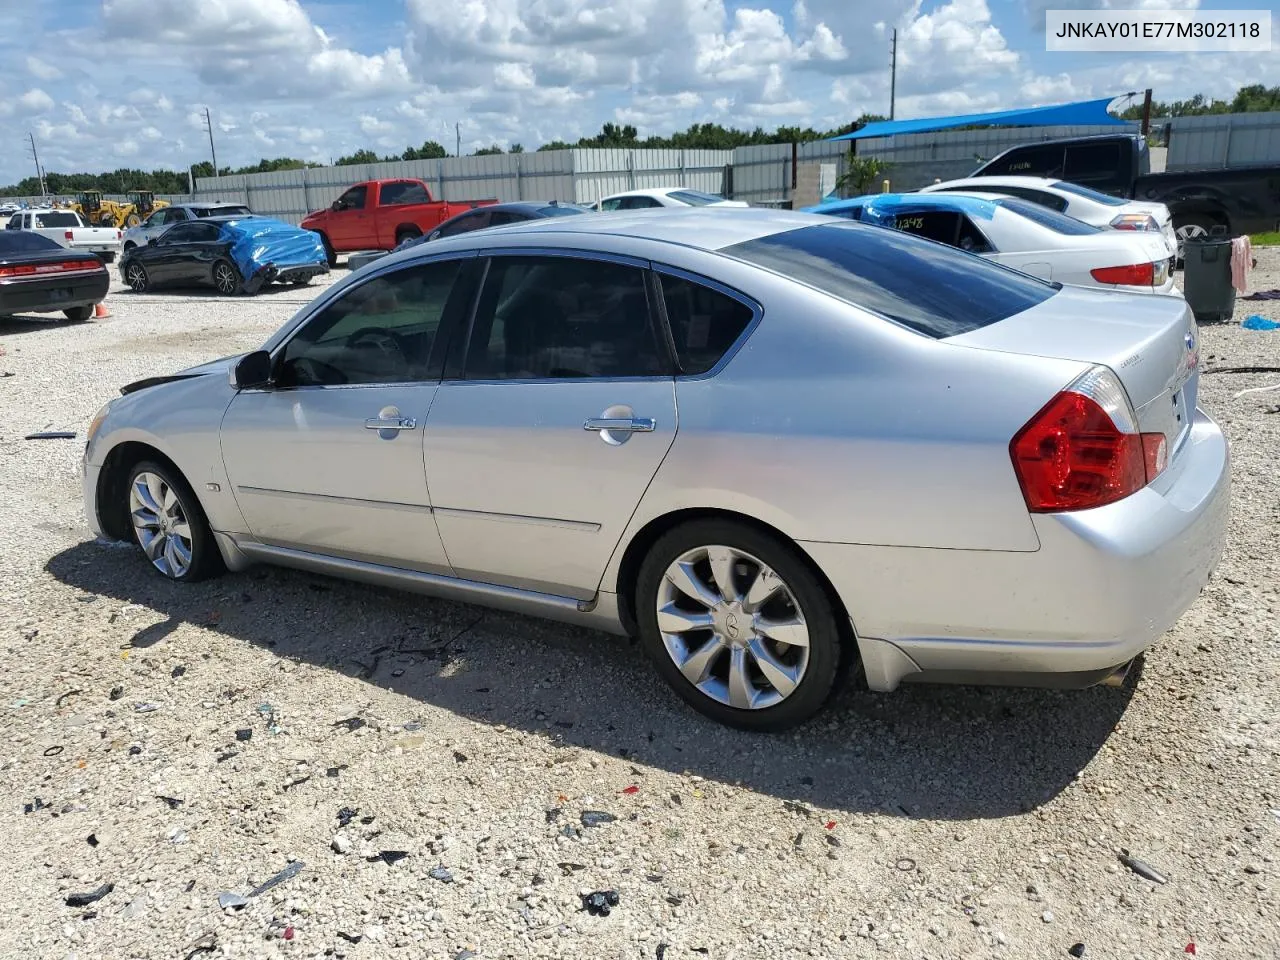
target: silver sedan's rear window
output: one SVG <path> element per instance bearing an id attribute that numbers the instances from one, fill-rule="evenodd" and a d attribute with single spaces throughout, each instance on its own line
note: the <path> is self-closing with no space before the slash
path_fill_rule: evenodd
<path id="1" fill-rule="evenodd" d="M 862 308 L 868 309 L 928 336 L 940 339 L 967 333 L 1030 309 L 1057 293 L 1058 287 L 967 253 L 893 229 L 853 222 L 805 227 L 771 235 L 723 248 L 720 252 L 785 275 Z"/>

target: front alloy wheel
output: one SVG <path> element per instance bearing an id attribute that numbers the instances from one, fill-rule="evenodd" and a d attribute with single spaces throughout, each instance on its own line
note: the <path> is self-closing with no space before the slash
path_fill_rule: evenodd
<path id="1" fill-rule="evenodd" d="M 161 475 L 142 470 L 135 475 L 130 486 L 129 503 L 133 527 L 139 544 L 148 558 L 159 572 L 172 579 L 180 579 L 190 572 L 194 554 L 193 532 L 185 510 L 176 492 Z"/>
<path id="2" fill-rule="evenodd" d="M 145 268 L 140 264 L 135 262 L 130 264 L 126 269 L 125 274 L 125 281 L 130 288 L 136 293 L 142 293 L 146 291 L 149 285 L 149 279 Z"/>

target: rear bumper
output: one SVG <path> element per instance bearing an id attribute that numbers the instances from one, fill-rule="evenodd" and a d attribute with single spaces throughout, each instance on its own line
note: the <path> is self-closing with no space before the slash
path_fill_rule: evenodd
<path id="1" fill-rule="evenodd" d="M 28 279 L 0 281 L 0 315 L 58 312 L 77 307 L 91 305 L 101 301 L 105 298 L 109 287 L 110 278 L 106 270 L 69 277 L 48 276 L 37 279 Z"/>
<path id="2" fill-rule="evenodd" d="M 1008 682 L 1013 676 L 1030 685 L 1085 685 L 1138 655 L 1169 629 L 1194 601 L 1221 557 L 1226 531 L 1230 488 L 1228 447 L 1219 426 L 1198 410 L 1189 436 L 1167 471 L 1153 484 L 1123 501 L 1093 510 L 1033 517 L 1041 549 L 1027 553 L 902 548 L 816 543 L 801 544 L 828 575 L 853 619 L 871 688 L 891 691 L 906 676 L 938 680 L 954 674 L 970 681 Z"/>
<path id="3" fill-rule="evenodd" d="M 264 286 L 276 281 L 285 282 L 307 279 L 330 272 L 327 261 L 280 265 L 272 262 L 258 267 L 251 276 L 245 278 L 244 284 L 246 293 L 255 293 Z"/>

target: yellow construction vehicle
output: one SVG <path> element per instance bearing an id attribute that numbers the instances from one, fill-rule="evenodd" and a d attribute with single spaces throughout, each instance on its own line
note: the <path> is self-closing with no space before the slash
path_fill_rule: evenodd
<path id="1" fill-rule="evenodd" d="M 121 205 L 114 201 L 104 199 L 100 190 L 86 190 L 80 194 L 72 207 L 89 225 L 119 227 L 124 218 L 122 214 Z"/>
<path id="2" fill-rule="evenodd" d="M 169 201 L 163 200 L 156 200 L 152 191 L 138 191 L 130 194 L 130 203 L 126 205 L 125 224 L 130 227 L 138 225 L 155 210 L 170 206 Z"/>

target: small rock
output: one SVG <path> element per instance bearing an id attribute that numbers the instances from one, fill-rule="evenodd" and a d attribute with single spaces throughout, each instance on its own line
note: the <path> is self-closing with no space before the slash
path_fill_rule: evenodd
<path id="1" fill-rule="evenodd" d="M 1047 924 L 1053 922 L 1055 918 L 1052 911 L 1045 911 L 1041 916 L 1042 921 Z"/>
<path id="2" fill-rule="evenodd" d="M 442 866 L 438 866 L 431 869 L 428 874 L 430 878 L 445 883 L 454 883 L 454 877 L 448 869 Z"/>
<path id="3" fill-rule="evenodd" d="M 352 848 L 352 840 L 343 834 L 339 833 L 334 835 L 331 841 L 331 847 L 334 852 L 341 855 L 348 854 Z"/>

